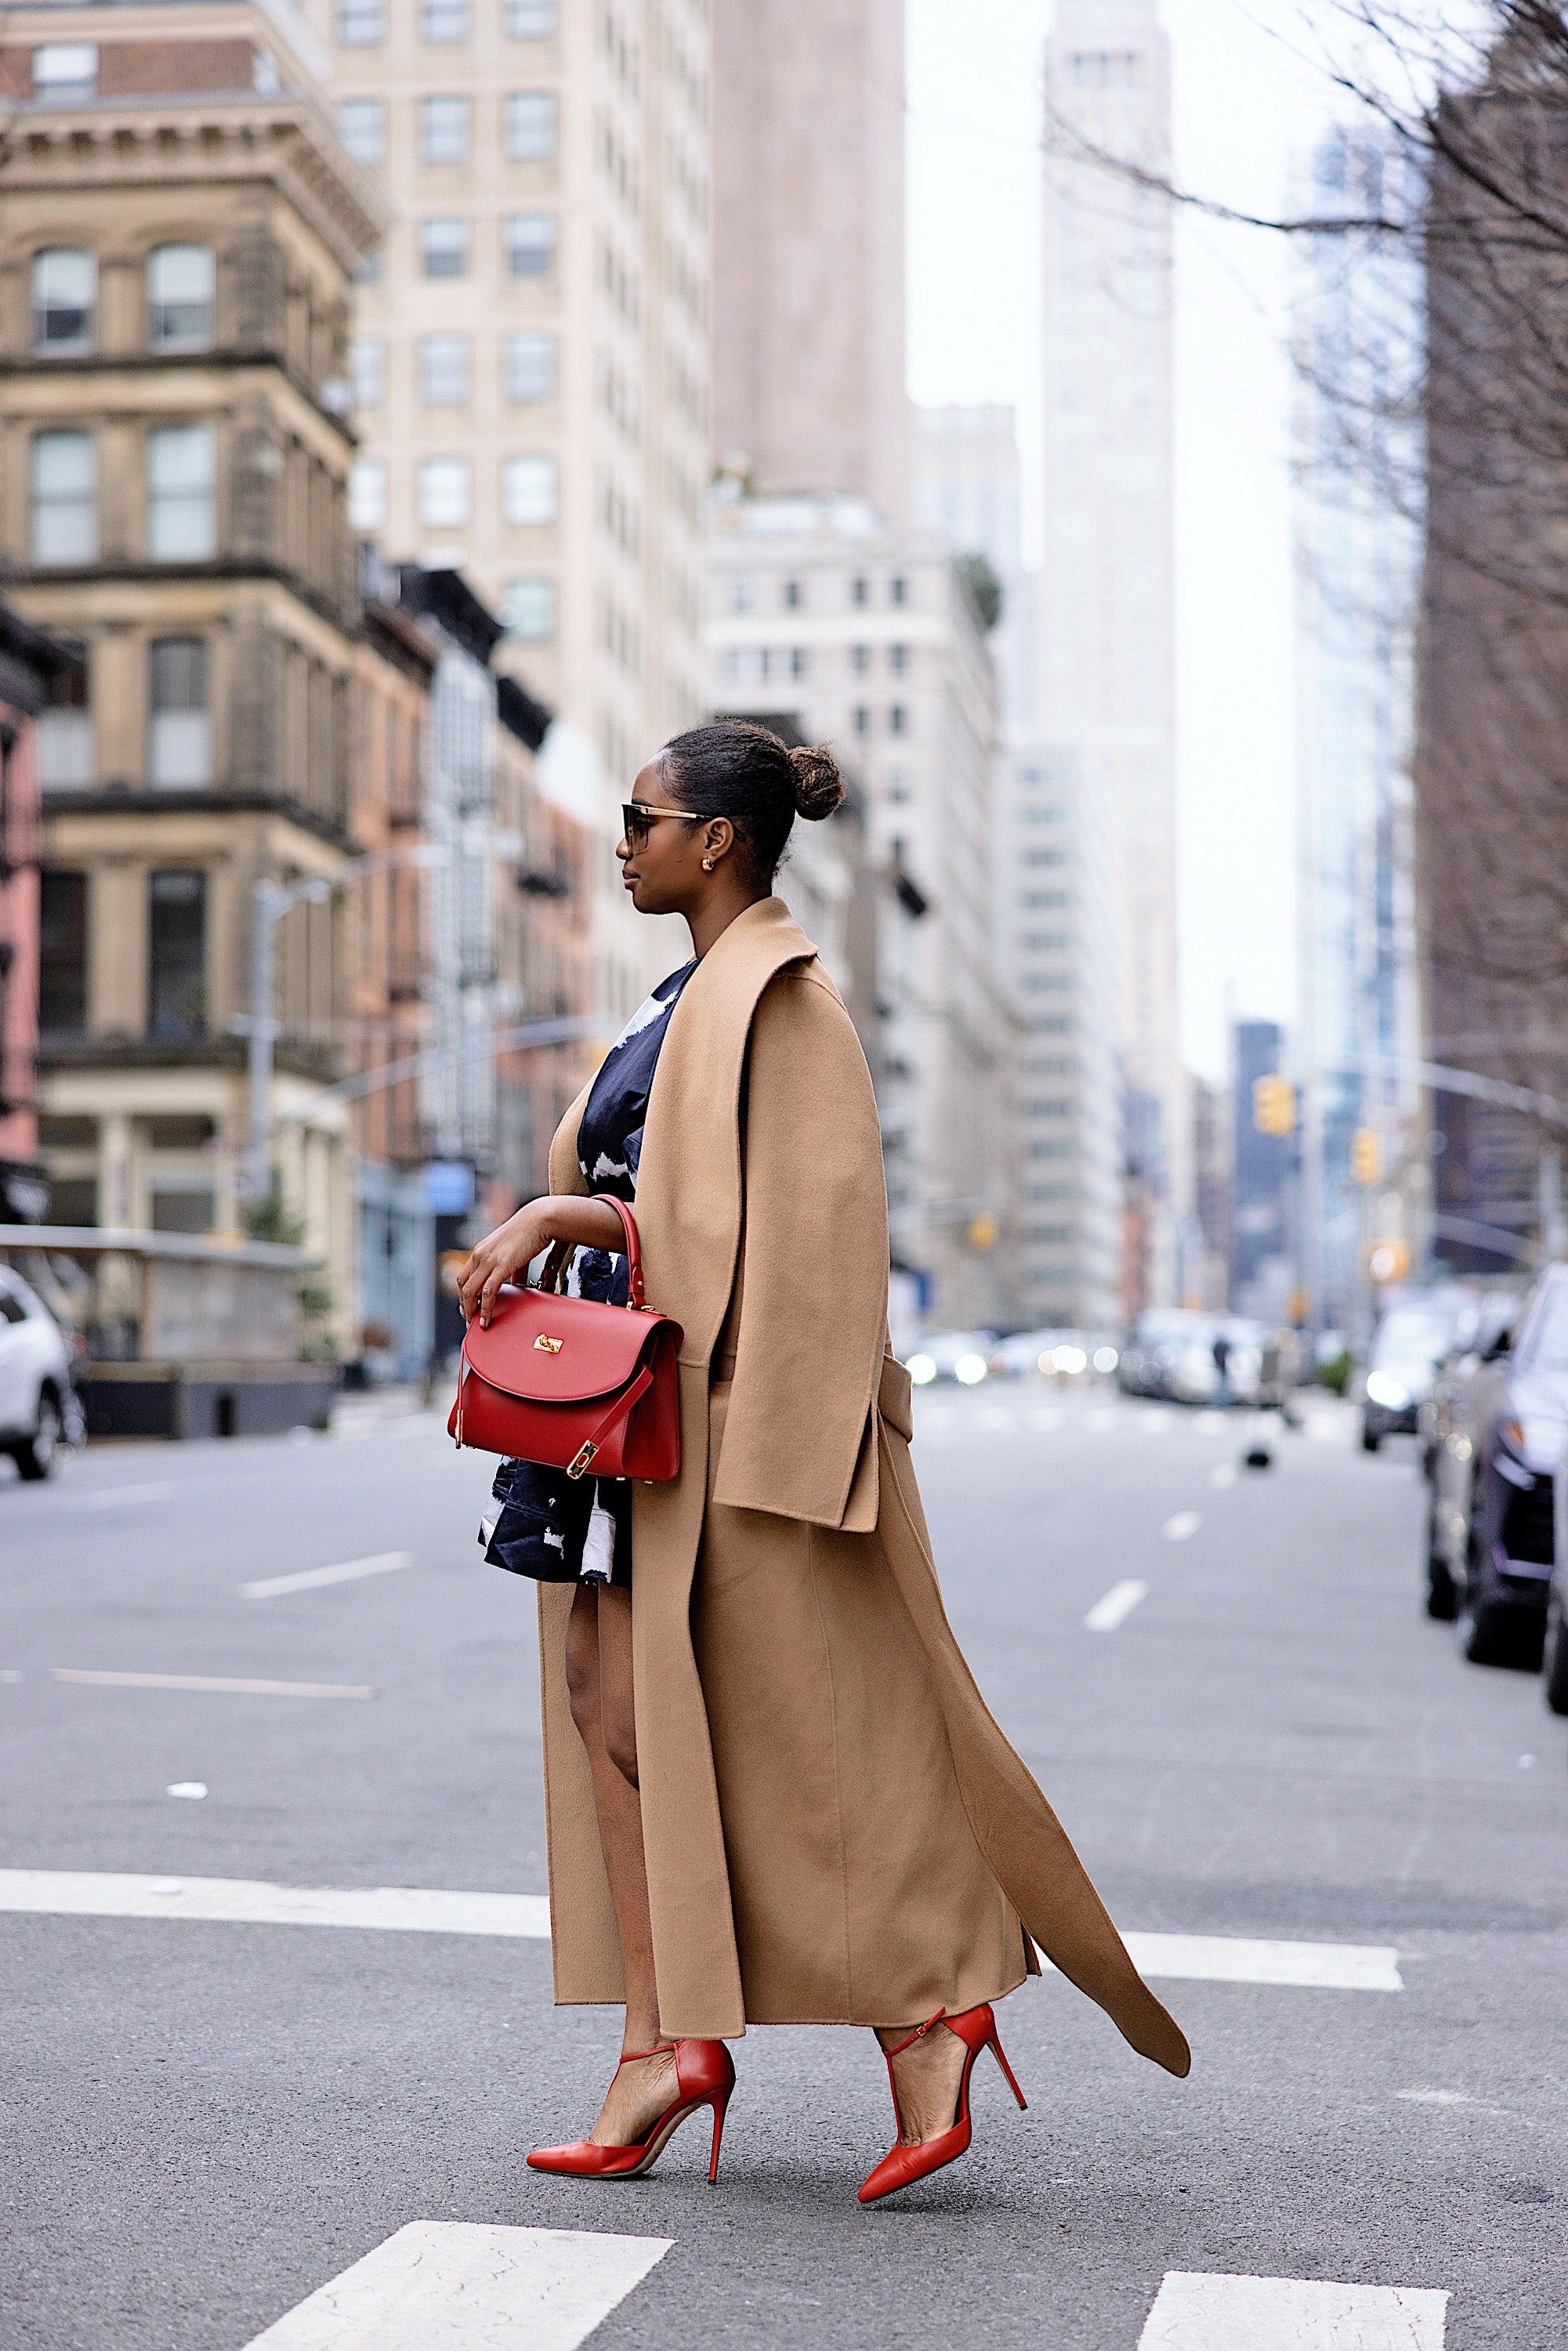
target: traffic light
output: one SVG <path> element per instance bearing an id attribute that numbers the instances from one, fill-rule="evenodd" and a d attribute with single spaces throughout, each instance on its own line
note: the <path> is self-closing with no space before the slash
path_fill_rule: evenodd
<path id="1" fill-rule="evenodd" d="M 1257 1077 L 1252 1087 L 1253 1123 L 1257 1132 L 1278 1138 L 1289 1137 L 1294 1131 L 1296 1123 L 1296 1103 L 1295 1088 L 1290 1080 L 1277 1072 Z"/>
<path id="2" fill-rule="evenodd" d="M 998 1221 L 993 1214 L 982 1212 L 971 1217 L 967 1230 L 970 1246 L 977 1251 L 988 1252 L 995 1247 L 998 1237 Z"/>
<path id="3" fill-rule="evenodd" d="M 1354 1133 L 1351 1143 L 1350 1164 L 1354 1179 L 1362 1186 L 1373 1186 L 1382 1181 L 1384 1170 L 1382 1138 L 1377 1129 L 1371 1127 L 1360 1127 Z"/>

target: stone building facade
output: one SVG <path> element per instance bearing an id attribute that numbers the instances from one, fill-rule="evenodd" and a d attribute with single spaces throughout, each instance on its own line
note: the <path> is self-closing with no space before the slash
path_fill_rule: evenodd
<path id="1" fill-rule="evenodd" d="M 240 1228 L 253 893 L 256 882 L 319 881 L 319 903 L 297 904 L 279 925 L 273 1158 L 310 1251 L 327 1261 L 340 1322 L 353 1287 L 347 1108 L 329 1092 L 341 1070 L 348 1017 L 342 873 L 352 849 L 350 765 L 359 607 L 347 484 L 355 444 L 346 420 L 350 280 L 382 228 L 380 198 L 336 142 L 308 35 L 251 0 L 199 0 L 183 6 L 128 5 L 13 10 L 0 62 L 4 103 L 0 537 L 19 611 L 83 648 L 83 688 L 41 721 L 44 946 L 39 1096 L 41 1149 L 55 1183 L 57 1217 L 190 1232 Z"/>

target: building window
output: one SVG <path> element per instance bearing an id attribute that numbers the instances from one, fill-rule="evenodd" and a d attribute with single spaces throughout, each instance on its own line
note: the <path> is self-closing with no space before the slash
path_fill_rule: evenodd
<path id="1" fill-rule="evenodd" d="M 426 163 L 465 162 L 469 158 L 471 141 L 471 101 L 465 96 L 437 96 L 422 99 L 419 108 L 421 154 Z"/>
<path id="2" fill-rule="evenodd" d="M 427 405 L 451 405 L 467 402 L 471 391 L 471 338 L 462 334 L 441 334 L 421 337 L 418 346 L 419 378 L 421 400 Z"/>
<path id="3" fill-rule="evenodd" d="M 854 674 L 862 674 L 869 671 L 871 662 L 871 648 L 863 644 L 856 644 L 851 648 L 851 665 Z"/>
<path id="4" fill-rule="evenodd" d="M 351 378 L 354 401 L 361 407 L 381 406 L 385 397 L 385 344 L 380 337 L 359 337 L 352 342 L 350 355 Z"/>
<path id="5" fill-rule="evenodd" d="M 151 785 L 167 789 L 199 789 L 213 782 L 206 643 L 200 638 L 154 639 L 150 649 L 150 714 L 148 775 Z"/>
<path id="6" fill-rule="evenodd" d="M 889 662 L 891 669 L 896 673 L 903 673 L 908 668 L 908 649 L 904 644 L 895 643 L 889 648 Z"/>
<path id="7" fill-rule="evenodd" d="M 515 278 L 541 278 L 549 277 L 554 267 L 557 240 L 557 224 L 555 214 L 545 213 L 510 214 L 504 226 L 508 275 Z"/>
<path id="8" fill-rule="evenodd" d="M 789 673 L 792 677 L 802 678 L 808 674 L 808 657 L 805 648 L 794 647 L 789 651 Z"/>
<path id="9" fill-rule="evenodd" d="M 448 528 L 468 523 L 471 513 L 471 465 L 466 458 L 444 457 L 426 460 L 418 467 L 417 481 L 418 520 L 427 528 Z"/>
<path id="10" fill-rule="evenodd" d="M 522 40 L 541 40 L 553 37 L 557 30 L 558 12 L 557 0 L 506 0 L 505 22 L 507 37 Z"/>
<path id="11" fill-rule="evenodd" d="M 518 404 L 549 401 L 555 397 L 557 383 L 557 346 L 554 335 L 539 332 L 526 332 L 508 335 L 503 339 L 504 378 L 507 400 Z"/>
<path id="12" fill-rule="evenodd" d="M 350 525 L 357 531 L 372 531 L 383 528 L 387 519 L 386 467 L 381 460 L 363 459 L 357 462 L 350 470 L 349 485 L 349 509 Z"/>
<path id="13" fill-rule="evenodd" d="M 869 592 L 868 580 L 863 577 L 855 577 L 851 583 L 851 601 L 853 605 L 858 607 L 864 606 L 868 601 Z"/>
<path id="14" fill-rule="evenodd" d="M 97 94 L 99 53 L 97 44 L 44 44 L 32 50 L 33 92 L 40 102 L 68 105 L 92 99 Z"/>
<path id="15" fill-rule="evenodd" d="M 460 278 L 467 274 L 470 247 L 470 225 L 466 218 L 460 216 L 428 218 L 420 225 L 419 238 L 423 273 L 426 278 L 441 279 Z"/>
<path id="16" fill-rule="evenodd" d="M 338 120 L 340 139 L 348 153 L 360 163 L 373 166 L 383 162 L 386 146 L 386 105 L 382 99 L 372 98 L 347 99 L 340 106 Z"/>
<path id="17" fill-rule="evenodd" d="M 167 561 L 209 560 L 216 551 L 214 481 L 215 472 L 215 436 L 210 424 L 192 424 L 159 428 L 149 434 L 147 463 L 148 513 L 147 549 L 150 559 Z"/>
<path id="18" fill-rule="evenodd" d="M 558 511 L 557 465 L 553 456 L 530 455 L 511 457 L 504 462 L 502 472 L 503 516 L 508 524 L 535 527 L 554 522 Z"/>
<path id="19" fill-rule="evenodd" d="M 421 0 L 420 12 L 421 38 L 426 45 L 450 45 L 463 42 L 469 37 L 470 25 L 468 0 Z"/>
<path id="20" fill-rule="evenodd" d="M 96 263 L 92 254 L 80 248 L 55 247 L 37 253 L 32 265 L 33 347 L 42 356 L 79 354 L 90 351 L 95 340 Z"/>
<path id="21" fill-rule="evenodd" d="M 88 963 L 88 878 L 85 872 L 45 868 L 39 876 L 39 1028 L 45 1033 L 80 1034 L 86 1027 Z"/>
<path id="22" fill-rule="evenodd" d="M 907 723 L 908 715 L 904 705 L 894 705 L 890 707 L 888 716 L 890 732 L 895 736 L 903 736 L 908 731 Z"/>
<path id="23" fill-rule="evenodd" d="M 164 869 L 152 872 L 149 878 L 149 948 L 148 1035 L 154 1040 L 173 1042 L 197 1041 L 204 1036 L 206 1024 L 205 949 L 206 876 L 201 870 Z"/>
<path id="24" fill-rule="evenodd" d="M 95 779 L 94 747 L 89 695 L 89 674 L 85 647 L 78 645 L 78 662 L 55 674 L 49 682 L 47 705 L 39 712 L 36 724 L 37 756 L 39 787 L 46 791 L 89 789 Z"/>
<path id="25" fill-rule="evenodd" d="M 364 256 L 355 273 L 353 282 L 361 287 L 380 285 L 382 278 L 382 255 L 379 248 Z"/>
<path id="26" fill-rule="evenodd" d="M 869 735 L 871 726 L 871 713 L 865 705 L 858 705 L 853 711 L 853 725 L 855 735 L 862 737 Z"/>
<path id="27" fill-rule="evenodd" d="M 170 245 L 155 248 L 149 256 L 147 277 L 149 340 L 153 349 L 189 351 L 209 349 L 213 341 L 215 280 L 214 256 L 210 248 L 198 245 Z"/>
<path id="28" fill-rule="evenodd" d="M 549 162 L 554 160 L 557 150 L 557 98 L 552 91 L 527 91 L 510 94 L 505 99 L 505 150 L 507 160 Z"/>
<path id="29" fill-rule="evenodd" d="M 787 609 L 799 609 L 802 601 L 801 583 L 796 579 L 789 579 L 785 581 L 783 589 L 783 603 Z"/>
<path id="30" fill-rule="evenodd" d="M 553 580 L 540 576 L 515 579 L 508 583 L 501 607 L 501 616 L 511 634 L 520 642 L 539 643 L 550 642 L 556 632 L 556 588 Z"/>
<path id="31" fill-rule="evenodd" d="M 98 552 L 96 497 L 96 447 L 90 434 L 65 430 L 35 434 L 31 446 L 31 555 L 37 564 L 67 565 L 92 562 Z"/>
<path id="32" fill-rule="evenodd" d="M 386 26 L 384 0 L 339 0 L 337 14 L 337 31 L 340 45 L 345 47 L 378 46 L 384 40 Z"/>
<path id="33" fill-rule="evenodd" d="M 155 1168 L 150 1188 L 150 1228 L 156 1232 L 200 1235 L 213 1231 L 215 1225 L 215 1188 L 210 1176 Z"/>
<path id="34" fill-rule="evenodd" d="M 907 581 L 903 576 L 895 576 L 890 580 L 889 587 L 890 602 L 895 606 L 904 606 L 907 601 Z"/>

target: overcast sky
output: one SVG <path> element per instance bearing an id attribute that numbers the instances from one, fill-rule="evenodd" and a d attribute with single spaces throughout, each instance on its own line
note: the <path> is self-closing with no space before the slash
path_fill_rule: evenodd
<path id="1" fill-rule="evenodd" d="M 1283 238 L 1216 226 L 1187 214 L 1178 224 L 1176 292 L 1176 618 L 1183 1039 L 1189 1065 L 1212 1077 L 1224 1072 L 1227 1013 L 1290 1019 L 1294 998 L 1291 793 L 1293 715 L 1289 452 L 1291 387 L 1284 350 L 1291 262 Z M 1001 401 L 1016 403 L 1031 497 L 1038 503 L 1037 423 L 1040 398 L 1038 128 L 1041 52 L 1051 0 L 908 0 L 910 387 L 917 401 Z M 1272 211 L 1284 204 L 1291 164 L 1328 115 L 1331 93 L 1282 40 L 1301 21 L 1293 0 L 1159 0 L 1171 43 L 1176 176 L 1247 209 Z"/>

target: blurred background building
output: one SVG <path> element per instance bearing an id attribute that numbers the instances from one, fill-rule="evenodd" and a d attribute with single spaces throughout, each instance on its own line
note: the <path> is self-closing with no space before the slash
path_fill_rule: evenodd
<path id="1" fill-rule="evenodd" d="M 1365 1299 L 1366 1173 L 1379 1164 L 1379 1235 L 1392 1226 L 1424 1256 L 1426 1136 L 1416 1066 L 1421 1057 L 1413 885 L 1411 758 L 1415 599 L 1420 559 L 1418 520 L 1407 510 L 1416 470 L 1410 390 L 1419 336 L 1420 277 L 1406 249 L 1370 231 L 1321 233 L 1302 251 L 1298 329 L 1300 399 L 1297 527 L 1299 1016 L 1292 1062 L 1301 1075 L 1301 1283 L 1315 1327 L 1354 1328 Z M 1313 151 L 1302 206 L 1312 218 L 1388 219 L 1406 206 L 1408 160 L 1392 141 L 1335 129 Z"/>
<path id="2" fill-rule="evenodd" d="M 1125 1106 L 1124 1246 L 1120 1284 L 1124 1312 L 1174 1300 L 1180 1277 L 1177 1241 L 1190 1196 L 1189 1108 L 1177 1034 L 1173 579 L 1172 255 L 1169 198 L 1106 170 L 1096 155 L 1132 162 L 1157 179 L 1169 170 L 1169 57 L 1155 0 L 1057 0 L 1045 60 L 1044 421 L 1045 557 L 1041 593 L 1041 711 L 1048 761 L 1061 790 L 1108 812 L 1114 861 L 1114 952 Z"/>

